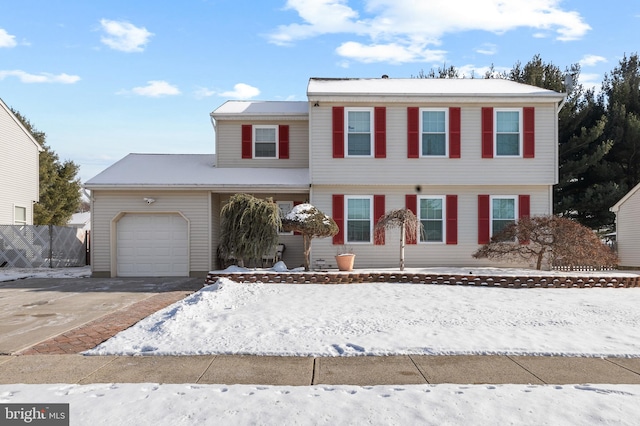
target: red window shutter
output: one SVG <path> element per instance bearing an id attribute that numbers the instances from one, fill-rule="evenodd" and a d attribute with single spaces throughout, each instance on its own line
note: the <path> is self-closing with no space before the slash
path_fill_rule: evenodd
<path id="1" fill-rule="evenodd" d="M 373 214 L 374 221 L 374 227 L 378 221 L 385 213 L 385 195 L 374 195 L 373 199 L 374 203 L 374 209 L 373 207 L 374 215 Z M 385 245 L 385 233 L 383 229 L 381 232 L 375 232 L 374 245 Z"/>
<path id="2" fill-rule="evenodd" d="M 386 158 L 386 107 L 375 107 L 374 112 L 375 138 L 375 158 Z"/>
<path id="3" fill-rule="evenodd" d="M 332 112 L 332 116 L 333 124 L 332 122 L 333 142 L 333 158 L 344 158 L 344 148 L 345 144 L 344 135 L 344 107 L 333 107 Z"/>
<path id="4" fill-rule="evenodd" d="M 407 136 L 408 150 L 408 158 L 420 158 L 419 127 L 419 108 L 415 107 L 407 107 L 407 126 L 408 132 Z"/>
<path id="5" fill-rule="evenodd" d="M 490 242 L 490 195 L 478 195 L 478 244 L 486 244 Z"/>
<path id="6" fill-rule="evenodd" d="M 449 110 L 449 158 L 461 158 L 461 109 L 458 107 L 450 107 Z"/>
<path id="7" fill-rule="evenodd" d="M 493 123 L 494 119 L 492 107 L 482 107 L 482 158 L 493 158 L 493 141 L 494 137 L 493 132 Z"/>
<path id="8" fill-rule="evenodd" d="M 446 195 L 446 244 L 455 245 L 458 241 L 458 223 L 457 225 L 458 217 L 458 199 L 457 195 Z"/>
<path id="9" fill-rule="evenodd" d="M 278 133 L 279 137 L 278 143 L 279 159 L 289 159 L 289 125 L 280 125 Z"/>
<path id="10" fill-rule="evenodd" d="M 524 107 L 523 110 L 523 158 L 535 158 L 535 107 Z"/>
<path id="11" fill-rule="evenodd" d="M 530 216 L 530 196 L 528 195 L 519 195 L 518 206 L 519 218 L 528 217 Z"/>
<path id="12" fill-rule="evenodd" d="M 417 215 L 417 195 L 413 194 L 409 194 L 405 196 L 405 207 Z M 406 244 L 417 244 L 417 235 L 408 233 L 406 233 L 405 238 Z"/>
<path id="13" fill-rule="evenodd" d="M 337 234 L 333 238 L 333 245 L 340 245 L 344 244 L 344 195 L 340 194 L 334 194 L 332 197 L 332 208 L 333 218 L 337 225 L 339 230 Z"/>
<path id="14" fill-rule="evenodd" d="M 518 213 L 519 219 L 530 216 L 530 195 L 519 195 L 518 200 Z M 523 245 L 529 244 L 529 240 L 524 239 L 520 241 L 520 244 L 525 244 Z"/>
<path id="15" fill-rule="evenodd" d="M 249 159 L 253 158 L 252 152 L 253 138 L 252 125 L 242 125 L 241 140 L 242 159 Z"/>

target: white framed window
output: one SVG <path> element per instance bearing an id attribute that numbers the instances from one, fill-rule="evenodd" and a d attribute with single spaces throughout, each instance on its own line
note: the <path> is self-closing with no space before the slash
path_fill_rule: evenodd
<path id="1" fill-rule="evenodd" d="M 446 205 L 444 196 L 420 196 L 418 199 L 418 218 L 422 225 L 424 231 L 421 235 L 419 231 L 419 241 L 422 243 L 442 243 L 446 241 L 445 231 Z"/>
<path id="2" fill-rule="evenodd" d="M 347 157 L 373 157 L 374 124 L 373 117 L 373 108 L 345 108 L 345 151 Z"/>
<path id="3" fill-rule="evenodd" d="M 373 196 L 345 196 L 346 239 L 346 243 L 371 243 L 373 231 Z"/>
<path id="4" fill-rule="evenodd" d="M 277 201 L 277 205 L 280 211 L 281 218 L 284 218 L 293 208 L 293 201 Z M 279 234 L 282 235 L 293 235 L 292 231 L 287 232 L 283 231 L 280 231 Z"/>
<path id="5" fill-rule="evenodd" d="M 253 158 L 278 158 L 278 125 L 253 125 Z"/>
<path id="6" fill-rule="evenodd" d="M 518 108 L 513 108 L 509 109 L 503 108 L 496 108 L 494 111 L 495 132 L 494 143 L 494 150 L 496 156 L 513 157 L 520 157 L 522 153 L 522 109 Z"/>
<path id="7" fill-rule="evenodd" d="M 14 224 L 17 225 L 26 225 L 27 223 L 27 211 L 26 207 L 18 206 L 14 206 Z"/>
<path id="8" fill-rule="evenodd" d="M 436 157 L 444 157 L 448 156 L 448 109 L 420 108 L 420 115 L 421 152 L 421 156 Z"/>
<path id="9" fill-rule="evenodd" d="M 515 223 L 518 216 L 518 196 L 491 196 L 490 222 L 491 226 L 490 235 L 494 236 L 504 229 L 508 225 Z"/>

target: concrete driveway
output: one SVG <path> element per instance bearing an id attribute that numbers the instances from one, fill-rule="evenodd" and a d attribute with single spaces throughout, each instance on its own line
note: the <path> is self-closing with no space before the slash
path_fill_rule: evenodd
<path id="1" fill-rule="evenodd" d="M 203 287 L 203 278 L 170 278 L 35 278 L 12 281 L 0 282 L 0 355 L 16 353 L 33 345 L 138 302 L 164 292 L 181 291 L 195 291 Z"/>

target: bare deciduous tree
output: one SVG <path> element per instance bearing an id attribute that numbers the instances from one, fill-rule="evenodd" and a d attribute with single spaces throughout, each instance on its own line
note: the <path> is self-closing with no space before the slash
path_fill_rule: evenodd
<path id="1" fill-rule="evenodd" d="M 337 234 L 339 230 L 335 221 L 311 204 L 306 203 L 295 206 L 282 220 L 282 226 L 284 231 L 292 231 L 301 233 L 303 237 L 304 249 L 304 263 L 305 271 L 310 271 L 310 262 L 309 258 L 312 238 L 321 238 L 333 236 Z"/>
<path id="2" fill-rule="evenodd" d="M 490 243 L 486 244 L 473 254 L 473 258 L 485 258 L 505 260 L 516 260 L 535 261 L 536 269 L 540 270 L 544 262 L 573 266 L 609 267 L 617 264 L 617 256 L 609 247 L 604 244 L 592 230 L 570 219 L 556 216 L 534 216 L 521 218 L 517 223 L 507 226 L 498 234 L 492 238 Z"/>
<path id="3" fill-rule="evenodd" d="M 400 228 L 400 253 L 399 266 L 401 271 L 403 271 L 405 266 L 404 253 L 407 234 L 416 236 L 419 228 L 422 235 L 423 229 L 422 224 L 411 210 L 405 208 L 386 212 L 377 222 L 374 229 L 375 233 L 375 238 L 379 240 L 384 237 L 384 233 L 385 229 Z"/>

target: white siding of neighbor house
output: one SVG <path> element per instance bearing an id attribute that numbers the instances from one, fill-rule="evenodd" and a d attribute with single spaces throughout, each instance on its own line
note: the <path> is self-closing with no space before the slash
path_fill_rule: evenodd
<path id="1" fill-rule="evenodd" d="M 91 268 L 94 276 L 111 276 L 113 267 L 112 250 L 111 244 L 115 244 L 115 227 L 112 227 L 112 220 L 123 213 L 181 213 L 189 222 L 189 270 L 190 276 L 205 276 L 211 268 L 211 259 L 209 238 L 211 233 L 210 191 L 161 191 L 157 190 L 143 191 L 123 191 L 93 190 L 92 195 L 92 254 Z M 154 204 L 148 204 L 142 199 L 146 197 L 155 199 Z"/>
<path id="2" fill-rule="evenodd" d="M 619 210 L 616 214 L 617 234 L 617 245 L 619 260 L 619 264 L 621 268 L 627 267 L 640 268 L 640 189 L 634 192 L 628 199 L 619 206 Z"/>
<path id="3" fill-rule="evenodd" d="M 327 214 L 332 215 L 332 194 L 357 195 L 385 195 L 385 212 L 405 207 L 405 195 L 410 194 L 423 195 L 458 195 L 458 244 L 452 245 L 441 243 L 422 243 L 406 246 L 405 253 L 406 267 L 469 266 L 497 266 L 499 262 L 482 259 L 475 259 L 471 256 L 480 246 L 478 242 L 478 194 L 515 196 L 522 195 L 530 195 L 530 215 L 547 215 L 552 213 L 552 201 L 551 186 L 454 186 L 438 185 L 422 187 L 420 194 L 416 193 L 414 186 L 399 186 L 395 187 L 369 186 L 356 187 L 350 186 L 328 186 L 314 187 L 312 191 L 312 204 Z M 346 247 L 356 254 L 355 268 L 366 268 L 397 267 L 399 262 L 400 234 L 398 230 L 390 230 L 386 232 L 385 245 L 347 243 Z M 334 256 L 343 246 L 333 245 L 332 238 L 313 240 L 312 247 L 312 267 L 317 259 L 324 259 L 328 267 L 336 267 Z M 529 263 L 522 263 L 517 266 L 530 267 Z"/>
<path id="4" fill-rule="evenodd" d="M 17 206 L 26 208 L 27 218 L 27 224 L 33 224 L 33 203 L 39 200 L 39 152 L 38 147 L 15 121 L 11 115 L 0 104 L 0 224 L 9 225 L 14 224 L 14 208 Z"/>
<path id="5" fill-rule="evenodd" d="M 241 121 L 229 120 L 217 120 L 216 125 L 216 146 L 217 166 L 221 168 L 233 167 L 300 168 L 309 168 L 309 129 L 307 120 L 288 120 L 282 117 L 282 120 L 245 120 Z M 259 125 L 289 125 L 289 159 L 242 159 L 241 142 L 241 129 L 244 124 Z"/>
<path id="6" fill-rule="evenodd" d="M 529 103 L 525 100 L 517 104 L 499 104 L 495 100 L 491 103 L 463 104 L 386 104 L 387 124 L 387 158 L 348 158 L 334 159 L 332 155 L 332 106 L 350 107 L 355 106 L 385 106 L 384 102 L 377 104 L 334 104 L 322 102 L 319 107 L 310 108 L 309 135 L 312 142 L 310 154 L 313 160 L 311 166 L 311 179 L 314 184 L 337 184 L 348 182 L 355 185 L 370 184 L 400 184 L 463 185 L 467 184 L 482 185 L 516 184 L 529 185 L 554 185 L 557 181 L 557 136 L 556 103 Z M 461 107 L 461 159 L 440 158 L 407 159 L 407 110 L 408 106 L 431 107 Z M 481 153 L 481 107 L 521 107 L 535 106 L 535 158 L 499 158 L 483 159 Z"/>

